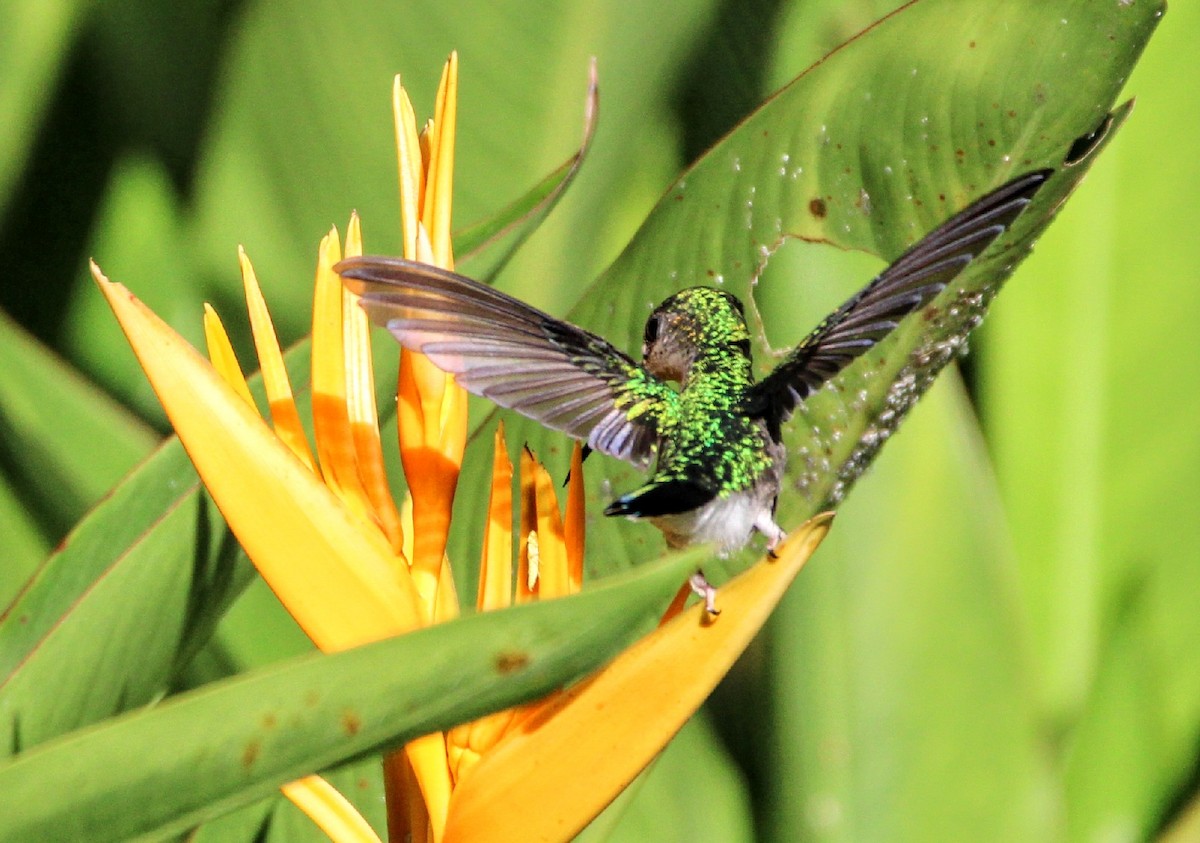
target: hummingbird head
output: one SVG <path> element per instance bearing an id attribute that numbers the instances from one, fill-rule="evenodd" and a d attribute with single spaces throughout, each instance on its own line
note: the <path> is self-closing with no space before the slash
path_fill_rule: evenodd
<path id="1" fill-rule="evenodd" d="M 644 331 L 643 356 L 645 366 L 652 374 L 663 379 L 684 383 L 693 365 L 702 358 L 719 361 L 750 360 L 750 339 L 742 303 L 734 296 L 724 291 L 703 287 L 693 287 L 681 291 L 670 297 L 657 307 L 647 320 Z"/>

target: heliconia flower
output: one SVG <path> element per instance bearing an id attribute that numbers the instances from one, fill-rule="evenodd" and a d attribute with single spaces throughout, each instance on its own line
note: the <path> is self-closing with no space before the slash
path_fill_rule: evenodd
<path id="1" fill-rule="evenodd" d="M 211 307 L 204 310 L 207 361 L 125 289 L 91 268 L 204 483 L 257 570 L 318 648 L 333 652 L 451 619 L 461 611 L 445 551 L 467 432 L 466 394 L 419 353 L 401 352 L 397 395 L 399 447 L 411 497 L 398 506 L 386 481 L 366 316 L 332 269 L 341 258 L 362 253 L 359 221 L 352 216 L 343 250 L 335 229 L 319 245 L 314 294 L 312 341 L 312 411 L 315 449 L 308 442 L 267 308 L 248 256 L 238 253 L 271 424 L 262 418 L 219 318 Z M 660 628 L 590 679 L 538 701 L 414 740 L 384 760 L 389 840 L 552 840 L 570 837 L 590 821 L 665 745 L 728 670 L 829 527 L 827 515 L 800 527 L 778 550 L 778 559 L 761 562 L 720 592 L 724 615 L 714 624 L 699 605 L 682 612 L 685 587 Z M 498 426 L 476 605 L 478 611 L 500 611 L 512 603 L 570 595 L 583 588 L 584 504 L 580 450 L 575 451 L 563 515 L 549 474 L 526 449 L 520 460 L 518 558 L 513 562 L 513 468 Z M 450 232 L 458 59 L 452 55 L 445 68 L 433 119 L 418 133 L 412 106 L 397 77 L 394 92 L 405 257 L 453 268 Z M 316 775 L 285 785 L 282 791 L 335 840 L 377 840 L 375 833 L 344 798 Z"/>

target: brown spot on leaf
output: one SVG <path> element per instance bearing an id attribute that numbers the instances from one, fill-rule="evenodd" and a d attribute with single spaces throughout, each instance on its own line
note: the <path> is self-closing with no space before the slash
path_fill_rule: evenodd
<path id="1" fill-rule="evenodd" d="M 497 654 L 494 661 L 497 672 L 503 675 L 508 675 L 516 672 L 524 668 L 529 664 L 530 660 L 528 653 L 521 651 L 508 651 Z"/>
<path id="2" fill-rule="evenodd" d="M 261 750 L 261 744 L 258 740 L 253 740 L 244 747 L 241 758 L 242 767 L 249 769 L 256 762 Z"/>
<path id="3" fill-rule="evenodd" d="M 276 715 L 272 713 L 263 715 L 262 722 L 263 727 L 268 730 L 274 729 L 277 725 L 277 719 Z"/>
<path id="4" fill-rule="evenodd" d="M 827 206 L 824 200 L 818 197 L 811 200 L 808 207 L 813 216 L 819 218 L 825 218 L 827 214 Z"/>
<path id="5" fill-rule="evenodd" d="M 362 726 L 362 721 L 360 716 L 356 711 L 347 710 L 342 713 L 341 719 L 341 723 L 343 730 L 348 736 L 352 737 L 358 734 Z"/>

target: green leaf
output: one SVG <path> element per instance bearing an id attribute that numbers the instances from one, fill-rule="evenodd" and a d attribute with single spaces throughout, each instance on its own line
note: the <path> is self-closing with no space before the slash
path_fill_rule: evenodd
<path id="1" fill-rule="evenodd" d="M 67 538 L 59 550 L 42 565 L 0 620 L 0 726 L 8 753 L 24 750 L 62 733 L 147 702 L 161 695 L 189 652 L 204 640 L 228 598 L 244 584 L 248 573 L 213 506 L 199 490 L 199 483 L 179 443 L 172 439 L 114 491 Z"/>
<path id="2" fill-rule="evenodd" d="M 1051 840 L 1059 839 L 1061 787 L 1045 750 L 1040 713 L 1029 693 L 1029 661 L 1002 508 L 988 469 L 988 458 L 959 379 L 948 372 L 915 411 L 904 432 L 840 509 L 835 530 L 771 619 L 766 650 L 770 657 L 758 682 L 740 691 L 740 713 L 753 725 L 758 775 L 767 778 L 762 806 L 767 840 Z"/>
<path id="3" fill-rule="evenodd" d="M 108 491 L 135 463 L 151 451 L 156 436 L 0 312 L 0 358 L 6 362 L 0 371 L 0 462 L 27 510 L 36 518 L 48 540 L 56 543 L 101 495 Z M 12 591 L 0 588 L 0 604 L 4 597 Z M 0 538 L 0 547 L 7 546 L 8 536 Z M 15 572 L 6 569 L 3 576 L 12 576 Z M 8 551 L 0 553 L 7 561 Z"/>
<path id="4" fill-rule="evenodd" d="M 0 474 L 0 516 L 5 526 L 0 556 L 4 563 L 0 571 L 0 606 L 11 600 L 40 560 L 44 559 L 50 548 L 50 544 L 34 513 L 29 508 L 18 489 L 4 475 Z"/>
<path id="5" fill-rule="evenodd" d="M 672 595 L 698 563 L 698 552 L 691 551 L 576 596 L 470 617 L 337 654 L 302 657 L 203 689 L 68 736 L 20 756 L 0 768 L 0 815 L 4 816 L 3 840 L 54 839 L 122 840 L 139 834 L 176 832 L 255 799 L 300 776 L 389 748 L 411 739 L 544 694 L 591 671 L 653 625 Z"/>
<path id="6" fill-rule="evenodd" d="M 1200 30 L 1200 6 L 1175 3 L 1164 26 L 1129 81 L 1129 91 L 1140 95 L 1134 113 L 1026 267 L 983 334 L 979 383 L 982 411 L 1014 544 L 1014 565 L 1030 622 L 1034 675 L 1031 686 L 1061 742 L 1072 838 L 1150 838 L 1171 803 L 1193 791 L 1200 732 L 1200 676 L 1179 661 L 1200 646 L 1200 621 L 1193 597 L 1200 592 L 1200 519 L 1196 519 L 1200 459 L 1197 333 L 1200 329 L 1200 252 L 1192 193 L 1200 187 L 1200 174 L 1188 150 L 1199 126 L 1175 75 Z"/>
<path id="7" fill-rule="evenodd" d="M 459 222 L 485 219 L 525 192 L 579 143 L 579 114 L 591 57 L 596 55 L 604 110 L 594 145 L 569 197 L 507 271 L 508 287 L 557 295 L 562 306 L 574 302 L 583 284 L 620 247 L 676 167 L 665 104 L 675 84 L 672 65 L 706 21 L 714 0 L 672 0 L 649 9 L 611 0 L 529 6 L 524 0 L 511 0 L 474 9 L 469 17 L 445 3 L 417 0 L 400 10 L 381 2 L 334 8 L 321 0 L 288 0 L 248 6 L 230 43 L 213 128 L 204 147 L 193 231 L 222 298 L 232 298 L 236 279 L 226 275 L 235 244 L 243 242 L 255 263 L 285 342 L 308 331 L 308 288 L 317 238 L 356 208 L 362 214 L 367 251 L 399 254 L 399 224 L 390 89 L 392 75 L 400 72 L 420 120 L 431 115 L 438 75 L 451 49 L 461 53 L 454 215 Z M 354 61 L 336 61 L 338 73 L 329 73 L 332 56 L 354 56 Z M 639 203 L 632 215 L 623 208 L 632 195 Z"/>
<path id="8" fill-rule="evenodd" d="M 253 571 L 200 483 L 179 441 L 171 438 L 136 469 L 77 525 L 54 554 L 47 558 L 0 620 L 0 730 L 7 735 L 6 749 L 13 753 L 84 725 L 143 704 L 164 694 L 187 662 L 207 640 L 226 609 L 251 580 Z M 295 384 L 310 367 L 309 345 L 305 342 L 284 355 L 289 375 Z M 262 400 L 261 376 L 250 378 L 251 392 Z"/>
<path id="9" fill-rule="evenodd" d="M 195 279 L 195 247 L 184 235 L 180 201 L 164 167 L 158 161 L 138 156 L 117 162 L 89 244 L 92 257 L 110 277 L 116 278 L 138 294 L 145 303 L 194 345 L 203 344 L 202 313 L 203 291 Z M 168 421 L 103 297 L 97 292 L 88 267 L 79 267 L 78 290 L 63 320 L 63 344 L 67 355 L 85 373 L 162 430 L 169 429 Z M 230 248 L 226 265 L 230 274 L 236 277 L 236 252 Z"/>
<path id="10" fill-rule="evenodd" d="M 454 233 L 457 271 L 483 281 L 491 281 L 556 206 L 583 163 L 595 132 L 598 100 L 594 63 L 593 74 L 585 106 L 585 123 L 584 136 L 578 151 L 517 200 L 495 215 Z"/>
<path id="11" fill-rule="evenodd" d="M 5 128 L 0 134 L 0 218 L 4 217 L 12 191 L 33 141 L 48 99 L 44 92 L 52 88 L 69 55 L 69 49 L 79 17 L 87 5 L 73 0 L 18 0 L 5 9 L 5 25 L 0 31 L 0 124 Z"/>
<path id="12" fill-rule="evenodd" d="M 726 136 L 669 190 L 629 246 L 570 315 L 581 324 L 601 330 L 620 347 L 637 349 L 642 323 L 654 305 L 682 286 L 713 282 L 745 298 L 755 295 L 775 347 L 798 343 L 807 328 L 789 330 L 781 341 L 775 328 L 804 292 L 795 282 L 750 286 L 774 250 L 787 240 L 825 243 L 891 258 L 967 202 L 1018 173 L 1048 166 L 1060 170 L 1017 224 L 938 299 L 942 312 L 935 320 L 910 320 L 805 404 L 785 437 L 792 457 L 787 476 L 799 493 L 780 497 L 784 528 L 840 500 L 941 366 L 955 356 L 1001 282 L 1095 157 L 1067 169 L 1061 166 L 1076 139 L 1093 131 L 1109 111 L 1124 79 L 1161 14 L 1159 6 L 1076 2 L 1056 6 L 1025 0 L 967 6 L 947 0 L 919 0 L 887 18 L 807 71 Z M 630 539 L 628 526 L 608 519 L 591 530 L 609 565 L 619 566 L 653 554 L 659 540 L 648 529 Z M 638 482 L 634 470 L 602 460 L 604 478 L 592 471 L 591 506 Z M 532 424 L 518 423 L 513 434 L 548 455 L 559 439 Z M 481 463 L 473 452 L 464 463 L 473 484 Z M 1048 46 L 1030 55 L 1031 39 Z M 1122 118 L 1114 117 L 1106 141 Z"/>

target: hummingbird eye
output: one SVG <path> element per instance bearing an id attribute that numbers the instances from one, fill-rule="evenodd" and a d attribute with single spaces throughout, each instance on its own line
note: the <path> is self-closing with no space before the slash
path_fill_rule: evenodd
<path id="1" fill-rule="evenodd" d="M 650 317 L 645 326 L 644 333 L 644 342 L 647 347 L 655 343 L 658 337 L 660 325 L 660 319 L 656 314 Z"/>

